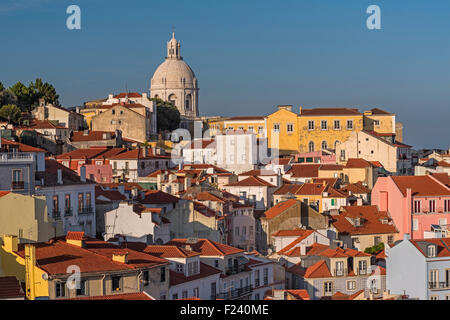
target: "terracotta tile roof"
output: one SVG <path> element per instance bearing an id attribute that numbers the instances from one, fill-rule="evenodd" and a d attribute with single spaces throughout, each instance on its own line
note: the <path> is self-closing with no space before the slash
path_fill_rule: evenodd
<path id="1" fill-rule="evenodd" d="M 174 286 L 188 282 L 208 277 L 216 274 L 220 274 L 221 270 L 217 269 L 202 262 L 200 262 L 200 269 L 198 274 L 195 274 L 190 276 L 186 276 L 182 273 L 176 272 L 172 270 L 170 270 L 170 286 Z"/>
<path id="2" fill-rule="evenodd" d="M 364 292 L 364 290 L 360 290 L 350 295 L 341 293 L 342 292 L 338 291 L 331 297 L 331 300 L 353 300 L 357 297 L 362 293 Z"/>
<path id="3" fill-rule="evenodd" d="M 140 201 L 141 203 L 146 204 L 160 204 L 177 203 L 180 199 L 177 197 L 165 192 L 158 190 L 149 190 L 145 192 L 145 198 Z"/>
<path id="4" fill-rule="evenodd" d="M 345 206 L 341 208 L 344 210 L 338 215 L 332 216 L 332 224 L 340 234 L 358 235 L 379 234 L 392 234 L 399 233 L 388 213 L 384 211 L 378 211 L 377 206 Z M 361 219 L 361 226 L 356 226 L 352 223 L 356 219 Z"/>
<path id="5" fill-rule="evenodd" d="M 445 185 L 450 188 L 450 175 L 447 173 L 432 173 L 431 176 Z"/>
<path id="6" fill-rule="evenodd" d="M 211 168 L 213 169 L 215 173 L 230 173 L 230 172 L 224 169 L 214 165 L 210 164 L 184 164 L 183 166 L 183 170 L 189 169 L 206 170 L 209 168 Z"/>
<path id="7" fill-rule="evenodd" d="M 196 200 L 201 201 L 213 201 L 218 202 L 225 203 L 225 199 L 210 192 L 206 191 L 201 191 L 203 192 L 199 192 L 196 196 Z"/>
<path id="8" fill-rule="evenodd" d="M 340 115 L 363 115 L 357 110 L 359 109 L 349 108 L 314 108 L 312 109 L 302 109 L 301 114 L 298 115 L 301 116 L 315 116 L 319 115 L 323 116 Z"/>
<path id="9" fill-rule="evenodd" d="M 104 153 L 109 150 L 107 147 L 91 147 L 93 148 L 79 149 L 78 149 L 56 156 L 55 159 L 60 160 L 73 159 L 75 160 L 80 159 L 84 160 L 86 159 L 90 159 L 103 154 Z"/>
<path id="10" fill-rule="evenodd" d="M 289 193 L 294 195 L 300 189 L 302 185 L 300 184 L 284 184 L 272 194 L 277 195 L 285 195 Z"/>
<path id="11" fill-rule="evenodd" d="M 192 251 L 199 252 L 203 256 L 224 256 L 244 252 L 244 250 L 237 248 L 224 244 L 219 243 L 208 239 L 197 239 L 197 241 L 192 243 L 185 238 L 183 239 L 173 239 L 166 244 L 169 245 L 174 245 L 179 247 L 183 247 L 188 246 L 190 247 Z"/>
<path id="12" fill-rule="evenodd" d="M 10 193 L 10 191 L 0 191 L 0 198 Z"/>
<path id="13" fill-rule="evenodd" d="M 51 121 L 47 120 L 41 120 L 33 119 L 31 123 L 27 126 L 19 126 L 16 128 L 21 129 L 67 129 L 66 127 L 59 125 L 56 124 Z"/>
<path id="14" fill-rule="evenodd" d="M 239 176 L 277 176 L 277 174 L 276 172 L 272 170 L 260 169 L 254 169 L 256 170 L 251 170 L 246 172 L 240 173 Z"/>
<path id="15" fill-rule="evenodd" d="M 302 234 L 288 245 L 283 248 L 279 251 L 278 250 L 278 254 L 283 254 L 287 252 L 298 245 L 301 242 L 309 236 L 315 231 L 313 230 L 302 230 L 303 232 L 303 234 Z"/>
<path id="16" fill-rule="evenodd" d="M 15 276 L 1 276 L 0 279 L 0 300 L 5 299 L 25 298 L 25 295 L 20 283 L 16 278 Z"/>
<path id="17" fill-rule="evenodd" d="M 123 201 L 127 199 L 127 198 L 118 191 L 116 190 L 104 190 L 100 185 L 96 185 L 95 188 L 95 195 L 96 199 L 99 197 L 103 197 L 108 199 L 112 201 Z"/>
<path id="18" fill-rule="evenodd" d="M 134 92 L 130 92 L 128 93 L 120 93 L 114 96 L 114 98 L 126 98 L 124 97 L 133 98 L 142 98 L 142 95 L 140 93 Z"/>
<path id="19" fill-rule="evenodd" d="M 84 232 L 82 232 L 69 231 L 66 236 L 66 240 L 84 240 L 85 238 Z"/>
<path id="20" fill-rule="evenodd" d="M 138 292 L 136 293 L 125 293 L 109 295 L 101 296 L 83 297 L 79 297 L 67 299 L 61 299 L 64 300 L 156 300 L 144 292 Z"/>
<path id="21" fill-rule="evenodd" d="M 105 131 L 90 131 L 86 133 L 84 132 L 86 131 L 74 131 L 70 137 L 70 141 L 74 142 L 93 141 L 100 141 L 105 140 L 104 138 L 104 134 L 107 134 L 111 136 L 110 140 L 111 139 L 115 139 L 117 137 L 116 136 L 115 132 Z"/>
<path id="22" fill-rule="evenodd" d="M 176 245 L 147 245 L 143 243 L 129 242 L 131 243 L 127 243 L 127 247 L 132 249 L 138 251 L 144 252 L 161 258 L 185 258 L 197 256 L 201 254 L 184 248 L 175 246 Z"/>
<path id="23" fill-rule="evenodd" d="M 202 214 L 207 217 L 215 217 L 217 214 L 218 213 L 214 210 L 198 202 L 195 201 L 193 202 L 194 206 L 194 210 Z"/>
<path id="24" fill-rule="evenodd" d="M 333 164 L 322 164 L 319 169 L 319 171 L 338 171 L 343 169 L 344 167 L 343 165 Z"/>
<path id="25" fill-rule="evenodd" d="M 184 147 L 187 149 L 197 149 L 214 148 L 216 147 L 216 143 L 214 139 L 196 139 L 191 142 L 188 147 Z"/>
<path id="26" fill-rule="evenodd" d="M 450 195 L 450 188 L 444 186 L 437 182 L 432 178 L 427 175 L 425 176 L 392 176 L 390 177 L 394 182 L 400 190 L 405 197 L 406 195 L 407 188 L 410 188 L 413 196 L 439 196 Z"/>
<path id="27" fill-rule="evenodd" d="M 284 201 L 277 204 L 271 208 L 266 211 L 265 210 L 264 217 L 267 219 L 271 219 L 276 217 L 287 210 L 300 202 L 295 199 L 290 199 L 285 201 Z"/>
<path id="28" fill-rule="evenodd" d="M 345 166 L 345 168 L 362 168 L 373 167 L 373 164 L 361 158 L 349 158 Z"/>
<path id="29" fill-rule="evenodd" d="M 331 273 L 327 265 L 325 260 L 321 260 L 319 261 L 313 265 L 307 268 L 305 274 L 304 273 L 304 278 L 325 278 L 332 277 Z"/>
<path id="30" fill-rule="evenodd" d="M 42 177 L 44 179 L 44 183 L 43 187 L 61 186 L 58 183 L 57 173 L 59 168 L 61 170 L 62 174 L 63 185 L 70 185 L 91 184 L 95 184 L 95 182 L 86 178 L 86 182 L 81 181 L 80 176 L 74 171 L 57 162 L 56 160 L 50 159 L 45 159 L 45 172 L 37 172 L 36 177 L 39 181 Z"/>
<path id="31" fill-rule="evenodd" d="M 349 193 L 349 191 L 353 194 L 367 194 L 371 192 L 371 190 L 367 187 L 362 184 L 362 182 L 357 182 L 355 183 L 349 184 L 345 186 L 340 188 L 339 190 L 344 192 Z"/>
<path id="32" fill-rule="evenodd" d="M 322 195 L 325 190 L 327 189 L 327 185 L 325 185 L 322 183 L 304 183 L 306 184 L 302 184 L 300 189 L 294 194 L 299 195 Z"/>
<path id="33" fill-rule="evenodd" d="M 314 183 L 321 183 L 321 184 L 325 183 L 334 188 L 336 185 L 338 181 L 338 178 L 313 178 L 311 182 Z"/>
<path id="34" fill-rule="evenodd" d="M 271 160 L 270 163 L 270 164 L 281 165 L 287 165 L 294 159 L 291 157 L 287 158 L 276 158 Z"/>
<path id="35" fill-rule="evenodd" d="M 291 168 L 286 172 L 286 174 L 290 174 L 293 178 L 317 178 L 319 173 L 319 169 L 321 165 L 322 164 L 293 164 Z"/>
<path id="36" fill-rule="evenodd" d="M 83 248 L 70 244 L 66 243 L 64 237 L 58 237 L 47 242 L 35 243 L 37 265 L 43 270 L 52 275 L 61 274 L 66 274 L 68 267 L 72 265 L 79 265 L 81 273 L 88 272 L 98 272 L 121 271 L 132 270 L 147 267 L 166 265 L 169 261 L 129 249 L 123 249 L 113 244 L 92 238 L 84 237 L 84 244 Z M 128 253 L 128 263 L 121 263 L 112 260 L 113 253 Z M 24 259 L 24 244 L 19 244 L 19 248 L 16 253 Z"/>
<path id="37" fill-rule="evenodd" d="M 38 148 L 33 147 L 28 145 L 17 142 L 12 141 L 4 138 L 1 138 L 1 147 L 0 152 L 2 152 L 2 150 L 7 150 L 16 149 L 20 152 L 27 152 L 46 153 L 46 150 Z"/>
<path id="38" fill-rule="evenodd" d="M 302 267 L 300 263 L 299 263 L 287 268 L 285 267 L 286 272 L 298 275 L 302 277 L 304 277 L 306 270 L 306 268 Z"/>
<path id="39" fill-rule="evenodd" d="M 446 161 L 438 161 L 437 164 L 438 166 L 445 167 L 450 167 L 450 163 Z"/>
<path id="40" fill-rule="evenodd" d="M 370 111 L 373 113 L 371 114 L 378 115 L 393 115 L 393 113 L 388 112 L 378 108 L 372 108 Z"/>
<path id="41" fill-rule="evenodd" d="M 378 161 L 370 161 L 370 162 L 374 167 L 378 167 L 379 168 L 384 166 Z"/>
<path id="42" fill-rule="evenodd" d="M 237 117 L 232 117 L 225 119 L 225 122 L 230 121 L 239 121 L 252 120 L 256 120 L 261 121 L 265 119 L 265 117 L 263 116 L 235 116 Z"/>
<path id="43" fill-rule="evenodd" d="M 122 153 L 128 150 L 125 148 L 108 148 L 106 151 L 93 157 L 93 159 L 107 159 L 111 158 L 111 157 Z"/>
<path id="44" fill-rule="evenodd" d="M 325 196 L 325 195 L 322 197 L 327 198 L 347 198 L 348 196 L 349 195 L 345 193 L 328 185 L 327 186 L 324 191 L 325 192 L 329 195 Z"/>
<path id="45" fill-rule="evenodd" d="M 237 182 L 226 185 L 231 187 L 233 186 L 244 187 L 248 186 L 261 187 L 276 187 L 276 186 L 258 177 L 252 176 Z"/>
<path id="46" fill-rule="evenodd" d="M 125 159 L 123 160 L 131 159 L 129 160 L 146 159 L 158 158 L 165 159 L 171 159 L 171 155 L 163 155 L 153 154 L 153 152 L 151 148 L 147 148 L 147 156 L 145 156 L 145 152 L 143 148 L 138 148 L 127 151 L 121 153 L 110 157 L 109 159 L 118 160 Z"/>
<path id="47" fill-rule="evenodd" d="M 450 238 L 433 238 L 431 239 L 419 239 L 409 240 L 419 251 L 421 253 L 426 257 L 427 257 L 427 253 L 424 249 L 427 245 L 432 244 L 436 245 L 437 247 L 436 253 L 436 257 L 450 257 Z"/>
<path id="48" fill-rule="evenodd" d="M 304 235 L 306 231 L 310 231 L 311 230 L 299 229 L 295 229 L 293 230 L 280 230 L 272 234 L 272 237 L 296 237 L 294 236 L 299 237 Z"/>

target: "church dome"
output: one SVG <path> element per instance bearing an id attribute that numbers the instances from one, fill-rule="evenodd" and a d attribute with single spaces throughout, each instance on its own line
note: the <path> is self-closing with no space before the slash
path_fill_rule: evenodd
<path id="1" fill-rule="evenodd" d="M 164 62 L 158 66 L 151 80 L 151 89 L 160 89 L 164 88 L 168 89 L 197 88 L 197 80 L 194 73 L 187 63 L 184 62 L 181 56 L 181 47 L 179 41 L 176 40 L 173 33 L 171 40 L 167 42 L 167 56 Z"/>

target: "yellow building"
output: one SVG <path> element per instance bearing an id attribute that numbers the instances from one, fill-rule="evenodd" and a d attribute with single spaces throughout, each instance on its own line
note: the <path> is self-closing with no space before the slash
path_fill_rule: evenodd
<path id="1" fill-rule="evenodd" d="M 359 131 L 363 130 L 363 115 L 357 109 L 345 108 L 322 108 L 306 109 L 300 108 L 299 117 L 299 128 L 300 132 L 299 139 L 299 152 L 311 152 L 326 149 L 334 149 L 337 144 L 347 140 L 350 135 L 354 131 Z"/>
<path id="2" fill-rule="evenodd" d="M 265 116 L 240 116 L 238 117 L 225 118 L 213 119 L 208 121 L 208 125 L 210 132 L 210 136 L 213 137 L 218 134 L 223 133 L 228 129 L 237 131 L 238 130 L 242 130 L 247 132 L 251 132 L 255 133 L 257 138 L 262 138 L 266 136 L 265 133 L 266 126 L 265 125 Z"/>
<path id="3" fill-rule="evenodd" d="M 364 112 L 364 131 L 374 131 L 378 133 L 382 133 L 395 134 L 396 132 L 396 127 L 395 114 L 387 112 L 383 110 L 376 108 L 372 109 Z"/>
<path id="4" fill-rule="evenodd" d="M 267 128 L 268 147 L 272 149 L 278 149 L 281 155 L 288 154 L 297 153 L 299 149 L 299 137 L 300 135 L 298 121 L 298 115 L 292 111 L 292 106 L 288 105 L 279 105 L 277 111 L 267 116 L 266 122 Z"/>

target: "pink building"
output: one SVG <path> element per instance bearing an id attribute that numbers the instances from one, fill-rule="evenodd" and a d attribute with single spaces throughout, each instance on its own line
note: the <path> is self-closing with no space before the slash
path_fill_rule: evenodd
<path id="1" fill-rule="evenodd" d="M 412 239 L 424 238 L 424 231 L 431 231 L 431 225 L 439 225 L 444 226 L 450 223 L 450 187 L 441 179 L 431 175 L 424 176 L 397 176 L 379 177 L 372 191 L 372 205 L 377 205 L 380 211 L 388 211 L 393 219 L 395 224 L 399 231 L 397 239 L 402 240 L 405 233 L 411 234 L 411 229 L 413 229 Z"/>
<path id="2" fill-rule="evenodd" d="M 300 153 L 294 155 L 294 161 L 300 163 L 315 163 L 332 164 L 336 164 L 336 158 L 335 154 L 328 151 L 319 150 L 319 151 Z"/>
<path id="3" fill-rule="evenodd" d="M 86 178 L 94 181 L 98 183 L 111 183 L 113 182 L 112 175 L 112 168 L 110 164 L 86 164 L 78 167 L 78 173 L 80 176 L 81 172 L 81 167 L 85 167 L 86 169 Z"/>

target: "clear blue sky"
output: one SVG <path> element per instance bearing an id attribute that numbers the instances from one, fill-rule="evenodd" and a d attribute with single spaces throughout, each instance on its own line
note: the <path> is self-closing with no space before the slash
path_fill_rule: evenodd
<path id="1" fill-rule="evenodd" d="M 0 0 L 0 28 L 2 32 L 0 56 L 0 79 L 6 87 L 20 80 L 27 84 L 37 76 L 55 85 L 64 106 L 81 105 L 84 101 L 105 97 L 109 93 L 117 93 L 126 90 L 144 92 L 148 90 L 153 72 L 164 59 L 166 43 L 174 26 L 177 38 L 182 41 L 182 56 L 195 72 L 200 86 L 200 114 L 205 115 L 265 115 L 274 111 L 277 104 L 291 104 L 295 107 L 358 107 L 361 111 L 375 106 L 397 113 L 397 119 L 404 124 L 405 142 L 417 147 L 450 148 L 450 0 L 419 1 L 411 0 L 382 1 L 346 0 L 239 1 L 187 0 L 156 1 L 92 0 Z M 366 8 L 371 4 L 380 5 L 382 15 L 382 30 L 371 31 L 366 28 Z M 71 3 L 81 6 L 82 30 L 66 30 L 66 9 Z"/>

